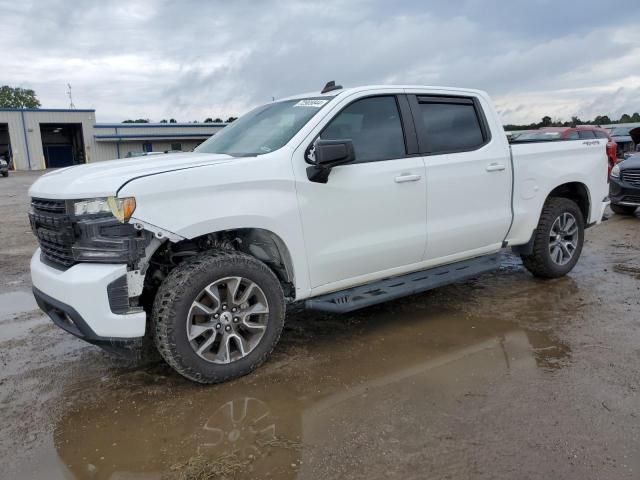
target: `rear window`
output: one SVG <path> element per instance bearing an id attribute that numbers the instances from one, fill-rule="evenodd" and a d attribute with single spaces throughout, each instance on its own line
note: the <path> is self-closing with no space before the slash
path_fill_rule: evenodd
<path id="1" fill-rule="evenodd" d="M 440 103 L 433 101 L 420 102 L 420 115 L 428 142 L 428 153 L 440 153 L 471 150 L 479 147 L 484 144 L 485 140 L 479 119 L 474 104 L 469 100 L 461 99 L 460 103 Z"/>
<path id="2" fill-rule="evenodd" d="M 592 139 L 596 138 L 595 134 L 596 133 L 590 130 L 579 130 L 579 138 L 582 139 Z"/>
<path id="3" fill-rule="evenodd" d="M 596 138 L 604 139 L 608 139 L 608 136 L 606 132 L 602 131 L 597 131 L 597 130 L 593 133 L 595 133 Z"/>

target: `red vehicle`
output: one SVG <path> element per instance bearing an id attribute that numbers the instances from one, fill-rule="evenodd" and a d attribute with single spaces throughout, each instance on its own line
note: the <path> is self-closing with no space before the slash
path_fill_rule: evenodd
<path id="1" fill-rule="evenodd" d="M 607 145 L 606 149 L 609 162 L 609 174 L 613 167 L 617 162 L 617 144 L 611 137 L 608 131 L 598 126 L 584 125 L 585 126 L 565 127 L 545 127 L 535 131 L 522 134 L 517 137 L 517 142 L 530 141 L 541 141 L 595 139 L 607 139 Z"/>

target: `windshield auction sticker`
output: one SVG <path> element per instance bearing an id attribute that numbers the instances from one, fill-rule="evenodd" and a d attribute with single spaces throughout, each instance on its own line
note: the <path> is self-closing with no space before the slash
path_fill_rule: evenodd
<path id="1" fill-rule="evenodd" d="M 295 104 L 294 107 L 306 107 L 319 108 L 326 104 L 329 100 L 313 99 L 305 99 L 307 100 L 302 100 Z"/>

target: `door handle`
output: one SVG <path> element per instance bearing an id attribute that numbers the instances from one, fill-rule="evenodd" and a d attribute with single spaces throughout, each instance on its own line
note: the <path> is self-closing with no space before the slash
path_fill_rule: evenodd
<path id="1" fill-rule="evenodd" d="M 496 163 L 492 163 L 488 165 L 487 164 L 486 171 L 488 172 L 501 171 L 505 170 L 506 166 L 503 164 Z"/>
<path id="2" fill-rule="evenodd" d="M 413 182 L 421 179 L 421 175 L 415 174 L 401 174 L 403 175 L 396 176 L 393 180 L 397 183 Z"/>

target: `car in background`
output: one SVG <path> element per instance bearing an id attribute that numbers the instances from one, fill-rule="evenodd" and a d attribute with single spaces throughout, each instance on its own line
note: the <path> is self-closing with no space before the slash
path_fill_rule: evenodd
<path id="1" fill-rule="evenodd" d="M 0 156 L 0 174 L 4 177 L 8 177 L 9 171 L 9 166 L 8 162 L 4 157 Z"/>
<path id="2" fill-rule="evenodd" d="M 610 207 L 614 213 L 625 215 L 633 215 L 638 207 L 640 207 L 640 154 L 635 154 L 619 163 L 612 169 L 610 177 L 609 196 L 611 202 Z"/>
<path id="3" fill-rule="evenodd" d="M 566 127 L 544 127 L 534 131 L 530 131 L 522 134 L 517 137 L 517 142 L 529 142 L 571 140 L 607 139 L 607 155 L 609 162 L 609 174 L 613 168 L 618 162 L 618 158 L 623 158 L 618 156 L 618 146 L 607 130 L 597 126 L 585 125 L 584 126 Z"/>
<path id="4" fill-rule="evenodd" d="M 621 159 L 625 158 L 634 152 L 635 144 L 630 132 L 637 128 L 637 125 L 628 125 L 626 126 L 614 126 L 607 128 L 609 135 L 617 145 L 617 157 Z"/>

